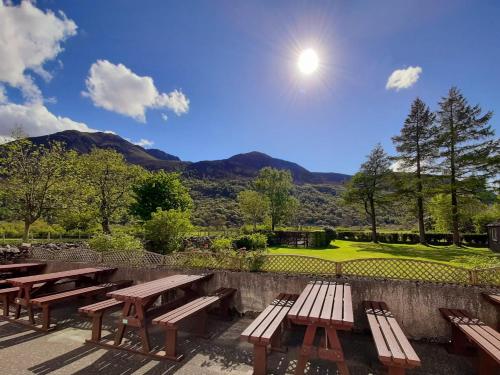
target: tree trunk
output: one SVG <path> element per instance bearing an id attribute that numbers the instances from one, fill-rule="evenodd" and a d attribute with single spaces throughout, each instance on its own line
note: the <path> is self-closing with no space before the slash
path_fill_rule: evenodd
<path id="1" fill-rule="evenodd" d="M 377 243 L 378 243 L 377 237 L 376 218 L 375 207 L 373 199 L 370 199 L 370 210 L 371 226 L 372 238 L 372 242 Z"/>
<path id="2" fill-rule="evenodd" d="M 452 212 L 452 225 L 453 243 L 454 245 L 458 246 L 462 245 L 460 243 L 459 224 L 458 205 L 457 194 L 454 181 L 452 180 L 451 198 Z"/>
<path id="3" fill-rule="evenodd" d="M 422 194 L 423 188 L 422 184 L 421 173 L 420 160 L 417 160 L 417 213 L 418 217 L 419 235 L 419 242 L 425 245 L 426 243 L 425 231 L 424 216 L 423 196 Z"/>
<path id="4" fill-rule="evenodd" d="M 24 224 L 23 241 L 27 242 L 29 239 L 29 234 L 30 226 L 31 224 L 29 220 L 25 219 Z"/>
<path id="5" fill-rule="evenodd" d="M 110 226 L 109 221 L 110 220 L 106 217 L 104 217 L 101 223 L 103 231 L 106 234 L 111 234 Z"/>

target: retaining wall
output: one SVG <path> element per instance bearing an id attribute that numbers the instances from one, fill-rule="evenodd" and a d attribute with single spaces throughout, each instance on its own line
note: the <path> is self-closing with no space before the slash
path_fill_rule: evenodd
<path id="1" fill-rule="evenodd" d="M 429 339 L 442 341 L 450 336 L 450 326 L 440 315 L 438 308 L 444 307 L 465 309 L 488 324 L 495 327 L 500 316 L 496 308 L 480 294 L 484 292 L 500 291 L 496 289 L 474 286 L 466 286 L 420 282 L 351 278 L 340 278 L 339 281 L 349 282 L 352 286 L 353 304 L 356 330 L 363 330 L 368 328 L 366 319 L 362 310 L 362 300 L 385 301 L 409 337 L 415 339 Z M 218 271 L 211 271 L 214 275 L 206 285 L 208 291 L 214 290 L 220 287 L 233 287 L 238 289 L 235 299 L 235 308 L 241 313 L 258 312 L 263 310 L 274 298 L 280 292 L 299 294 L 310 280 L 319 278 L 310 276 L 269 273 Z M 152 269 L 130 268 L 120 266 L 112 276 L 111 280 L 131 279 L 137 284 L 180 273 L 203 273 L 203 270 L 179 270 L 162 268 Z M 46 261 L 47 265 L 45 272 L 54 272 L 71 269 L 89 267 L 89 263 L 74 263 L 55 261 Z"/>

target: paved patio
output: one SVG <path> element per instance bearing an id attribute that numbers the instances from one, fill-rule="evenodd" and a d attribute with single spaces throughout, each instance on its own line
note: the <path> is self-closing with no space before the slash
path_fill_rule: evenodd
<path id="1" fill-rule="evenodd" d="M 8 322 L 0 322 L 0 359 L 1 373 L 6 375 L 37 374 L 136 374 L 252 374 L 252 345 L 239 341 L 239 335 L 252 320 L 247 318 L 235 319 L 229 323 L 211 319 L 209 323 L 213 333 L 213 339 L 209 341 L 182 333 L 179 336 L 179 348 L 187 355 L 182 362 L 159 361 L 122 351 L 103 349 L 83 342 L 90 334 L 91 323 L 77 314 L 72 314 L 73 308 L 54 310 L 53 318 L 60 319 L 64 316 L 70 316 L 58 330 L 45 335 Z M 416 350 L 423 361 L 423 367 L 408 372 L 408 374 L 459 375 L 470 375 L 474 372 L 467 358 L 448 354 L 441 345 L 426 343 L 414 343 Z M 386 374 L 385 370 L 379 364 L 370 334 L 344 333 L 341 338 L 351 375 Z M 272 374 L 293 374 L 297 353 L 304 331 L 296 330 L 287 335 L 286 342 L 290 346 L 287 354 L 274 353 L 270 356 L 269 369 Z M 337 374 L 335 365 L 322 361 L 313 361 L 309 366 L 307 374 Z M 154 345 L 162 345 L 164 336 L 162 331 L 156 328 L 151 330 L 151 338 Z M 111 328 L 118 316 L 116 313 L 105 319 L 105 328 Z M 127 337 L 134 340 L 134 335 L 129 333 Z"/>

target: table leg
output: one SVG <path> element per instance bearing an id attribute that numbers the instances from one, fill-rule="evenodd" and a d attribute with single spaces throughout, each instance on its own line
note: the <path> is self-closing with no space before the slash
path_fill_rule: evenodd
<path id="1" fill-rule="evenodd" d="M 300 350 L 299 358 L 296 366 L 295 375 L 304 375 L 305 367 L 311 355 L 311 353 L 314 349 L 313 347 L 317 326 L 312 324 L 307 326 L 302 346 Z"/>
<path id="2" fill-rule="evenodd" d="M 124 320 L 125 320 L 129 317 L 132 307 L 132 306 L 131 302 L 126 302 L 122 310 L 122 317 L 122 322 L 120 323 L 116 334 L 115 341 L 115 346 L 119 346 L 122 342 L 124 333 L 125 333 L 126 327 L 127 326 L 123 321 Z"/>
<path id="3" fill-rule="evenodd" d="M 146 320 L 144 306 L 139 302 L 138 301 L 135 305 L 135 310 L 139 324 L 139 331 L 141 338 L 143 351 L 146 353 L 150 353 L 150 348 L 149 335 L 148 333 Z"/>
<path id="4" fill-rule="evenodd" d="M 327 352 L 328 359 L 332 360 L 336 362 L 341 375 L 349 375 L 349 371 L 345 362 L 343 352 L 337 332 L 334 328 L 329 327 L 325 329 L 326 333 L 327 343 L 326 348 L 320 351 L 320 356 L 323 352 Z"/>

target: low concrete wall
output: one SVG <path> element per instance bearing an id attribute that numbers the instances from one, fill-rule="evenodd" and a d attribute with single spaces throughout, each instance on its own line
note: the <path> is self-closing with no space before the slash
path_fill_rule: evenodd
<path id="1" fill-rule="evenodd" d="M 352 286 L 352 292 L 355 323 L 355 329 L 360 330 L 368 329 L 367 322 L 362 309 L 362 301 L 367 300 L 385 301 L 409 337 L 416 339 L 433 339 L 441 341 L 450 336 L 450 328 L 438 311 L 438 307 L 445 307 L 465 309 L 488 324 L 496 327 L 498 316 L 496 308 L 482 297 L 481 292 L 491 292 L 491 289 L 473 286 L 463 286 L 392 280 L 358 279 L 349 279 L 343 278 L 338 280 L 349 282 Z M 274 298 L 280 292 L 299 294 L 312 278 L 307 276 L 264 273 L 218 271 L 209 271 L 215 273 L 206 286 L 207 291 L 222 287 L 233 287 L 239 289 L 235 299 L 235 308 L 242 313 L 262 311 Z M 138 284 L 178 273 L 203 273 L 203 270 L 145 269 L 120 267 L 112 276 L 112 280 L 131 279 Z M 63 270 L 87 267 L 90 264 L 49 261 L 45 272 L 55 272 Z"/>

